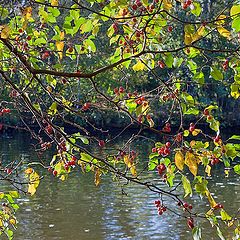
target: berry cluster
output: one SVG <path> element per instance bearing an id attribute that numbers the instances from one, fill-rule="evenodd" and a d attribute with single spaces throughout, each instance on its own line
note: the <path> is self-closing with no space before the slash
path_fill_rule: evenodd
<path id="1" fill-rule="evenodd" d="M 166 207 L 162 205 L 160 200 L 155 200 L 155 202 L 154 202 L 156 207 L 158 211 L 158 214 L 160 215 L 164 214 L 162 213 L 164 212 L 168 209 Z"/>
<path id="2" fill-rule="evenodd" d="M 167 133 L 171 132 L 171 124 L 170 123 L 166 123 L 162 130 L 162 131 Z"/>

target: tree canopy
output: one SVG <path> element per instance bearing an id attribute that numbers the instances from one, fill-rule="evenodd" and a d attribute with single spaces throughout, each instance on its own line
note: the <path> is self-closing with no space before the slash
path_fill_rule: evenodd
<path id="1" fill-rule="evenodd" d="M 15 190 L 8 192 L 0 192 L 0 198 L 3 203 L 0 213 L 0 230 L 11 239 L 17 222 L 15 215 L 18 205 L 13 201 L 21 194 L 34 194 L 43 177 L 35 170 L 38 163 L 43 169 L 63 181 L 70 177 L 72 172 L 94 172 L 96 187 L 101 183 L 102 175 L 111 175 L 115 181 L 138 184 L 156 193 L 157 214 L 161 215 L 171 211 L 184 218 L 195 239 L 201 239 L 201 227 L 198 223 L 198 219 L 204 219 L 214 226 L 220 238 L 224 239 L 221 229 L 225 227 L 233 229 L 233 239 L 240 239 L 239 210 L 231 217 L 227 212 L 227 207 L 214 199 L 208 186 L 209 177 L 214 174 L 216 166 L 220 166 L 224 174 L 240 174 L 240 165 L 237 159 L 240 155 L 240 135 L 235 134 L 225 140 L 222 135 L 221 118 L 223 113 L 239 103 L 240 89 L 240 59 L 239 55 L 240 29 L 240 4 L 238 0 L 219 1 L 187 0 L 137 0 L 133 1 L 119 0 L 47 0 L 28 0 L 24 1 L 10 0 L 0 4 L 0 32 L 1 130 L 11 127 L 28 131 L 31 135 L 39 161 L 26 164 L 20 161 L 1 166 L 1 180 L 9 182 Z M 210 206 L 207 212 L 197 213 L 187 200 L 194 195 L 198 195 L 208 200 Z M 146 163 L 139 158 L 135 143 L 140 138 L 145 138 L 150 160 Z M 130 129 L 134 132 L 122 145 L 119 149 L 113 148 L 113 142 Z M 41 157 L 47 150 L 52 154 L 52 158 L 47 162 L 42 162 Z M 166 203 L 169 199 L 176 202 L 176 209 L 170 209 Z M 19 177 L 18 172 L 22 172 L 25 177 Z M 163 184 L 168 186 L 168 190 L 162 188 Z M 119 129 L 111 132 L 113 126 Z"/>

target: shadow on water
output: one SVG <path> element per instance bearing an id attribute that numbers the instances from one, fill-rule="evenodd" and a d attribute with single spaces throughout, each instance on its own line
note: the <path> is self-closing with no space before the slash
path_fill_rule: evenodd
<path id="1" fill-rule="evenodd" d="M 16 232 L 15 239 L 20 240 L 99 240 L 132 239 L 136 240 L 143 239 L 158 239 L 181 240 L 193 239 L 186 225 L 186 220 L 171 213 L 166 213 L 159 217 L 153 203 L 158 197 L 141 186 L 130 184 L 124 189 L 128 195 L 122 195 L 121 187 L 108 177 L 104 177 L 100 186 L 95 188 L 94 181 L 94 176 L 90 174 L 74 173 L 67 181 L 62 182 L 49 174 L 43 179 L 39 187 L 36 195 L 32 197 L 23 196 L 19 201 L 21 207 L 17 214 L 18 219 L 20 223 Z M 217 202 L 221 202 L 225 207 L 229 214 L 233 214 L 240 206 L 240 177 L 232 174 L 226 179 L 222 170 L 216 168 L 214 171 L 214 177 L 209 179 L 209 188 L 212 191 Z M 3 161 L 7 161 L 15 159 L 23 158 L 27 161 L 35 161 L 36 157 L 30 145 L 30 140 L 27 134 L 17 134 L 13 137 L 2 137 L 0 140 L 0 155 Z M 214 229 L 203 221 L 203 239 L 218 239 Z M 195 211 L 200 212 L 209 209 L 207 201 L 199 201 L 199 197 L 193 197 L 192 202 Z M 140 159 L 147 160 L 147 152 L 149 152 L 152 146 L 143 148 L 144 141 L 138 141 L 139 149 L 144 149 Z M 175 209 L 175 203 L 168 201 L 167 203 L 168 207 Z M 153 177 L 157 178 L 157 175 L 153 172 Z"/>

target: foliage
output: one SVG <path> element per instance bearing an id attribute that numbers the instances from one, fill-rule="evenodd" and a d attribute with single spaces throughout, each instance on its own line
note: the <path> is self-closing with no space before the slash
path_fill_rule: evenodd
<path id="1" fill-rule="evenodd" d="M 205 218 L 214 226 L 220 238 L 224 239 L 220 227 L 222 222 L 228 227 L 234 226 L 234 238 L 239 239 L 239 212 L 234 216 L 229 215 L 222 204 L 216 202 L 208 187 L 208 176 L 214 175 L 215 165 L 220 165 L 227 176 L 230 170 L 239 175 L 240 169 L 236 159 L 240 154 L 239 135 L 234 135 L 228 139 L 222 139 L 219 113 L 222 109 L 218 101 L 213 101 L 205 95 L 217 95 L 231 98 L 232 103 L 240 97 L 239 25 L 240 13 L 239 1 L 226 1 L 222 3 L 207 3 L 203 1 L 165 0 L 107 1 L 103 0 L 71 1 L 51 0 L 23 1 L 22 5 L 13 0 L 7 5 L 0 4 L 0 68 L 2 95 L 1 107 L 2 129 L 8 115 L 17 115 L 26 129 L 37 142 L 35 146 L 37 152 L 56 151 L 49 163 L 33 163 L 25 168 L 25 178 L 28 184 L 28 189 L 24 189 L 24 184 L 17 190 L 34 195 L 42 177 L 33 169 L 34 164 L 40 164 L 53 175 L 63 181 L 67 179 L 72 171 L 94 172 L 96 187 L 101 183 L 101 175 L 111 174 L 115 180 L 123 179 L 143 186 L 156 193 L 161 198 L 155 202 L 159 215 L 168 210 L 186 218 L 188 227 L 192 229 L 194 239 L 201 239 L 201 226 L 198 226 L 198 218 Z M 105 113 L 110 109 L 118 113 L 118 119 L 127 118 L 129 123 L 116 135 L 106 128 L 99 128 L 94 120 L 99 111 Z M 144 168 L 134 148 L 135 141 L 143 135 L 144 131 L 150 132 L 154 143 L 149 158 L 148 170 Z M 198 194 L 209 201 L 210 209 L 204 213 L 196 213 L 186 199 Z M 6 206 L 4 206 L 1 219 L 3 232 L 11 239 L 12 235 L 11 224 L 14 228 L 16 221 L 11 211 L 6 213 Z M 132 126 L 138 130 L 120 149 L 109 150 L 112 142 Z M 4 180 L 12 183 L 20 164 L 13 163 L 2 168 Z M 176 201 L 176 209 L 168 209 L 167 198 Z M 14 208 L 8 193 L 2 193 L 3 198 Z M 158 185 L 163 182 L 169 186 L 169 191 L 164 190 Z M 159 182 L 153 182 L 152 173 L 156 170 Z M 184 194 L 178 191 L 181 185 Z M 96 154 L 96 149 L 100 150 L 102 154 Z M 203 124 L 207 125 L 209 129 L 203 128 Z M 36 124 L 35 129 L 30 123 Z M 73 131 L 68 131 L 69 126 Z"/>

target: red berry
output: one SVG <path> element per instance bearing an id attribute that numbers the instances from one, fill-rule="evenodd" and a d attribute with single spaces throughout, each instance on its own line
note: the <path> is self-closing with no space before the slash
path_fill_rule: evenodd
<path id="1" fill-rule="evenodd" d="M 123 86 L 119 87 L 119 93 L 124 93 L 124 91 L 125 91 L 123 87 L 121 87 Z"/>
<path id="2" fill-rule="evenodd" d="M 12 173 L 12 169 L 8 168 L 6 169 L 5 170 L 8 175 L 10 175 Z"/>
<path id="3" fill-rule="evenodd" d="M 165 125 L 168 129 L 171 125 L 170 123 L 166 123 Z"/>
<path id="4" fill-rule="evenodd" d="M 89 109 L 91 104 L 87 102 L 86 104 L 85 102 L 82 108 L 83 111 L 85 111 Z"/>
<path id="5" fill-rule="evenodd" d="M 137 10 L 138 6 L 135 4 L 133 4 L 132 7 L 133 10 Z"/>
<path id="6" fill-rule="evenodd" d="M 195 228 L 194 227 L 194 222 L 193 218 L 188 218 L 187 223 L 188 227 L 191 229 Z"/>
<path id="7" fill-rule="evenodd" d="M 58 173 L 55 169 L 53 172 L 53 176 L 56 176 Z"/>
<path id="8" fill-rule="evenodd" d="M 192 209 L 193 208 L 191 204 L 190 203 L 188 207 L 191 211 Z"/>
<path id="9" fill-rule="evenodd" d="M 168 26 L 168 32 L 172 32 L 173 28 L 172 26 Z"/>
<path id="10" fill-rule="evenodd" d="M 214 138 L 214 142 L 217 143 L 220 141 L 220 136 L 218 135 Z"/>
<path id="11" fill-rule="evenodd" d="M 183 7 L 184 10 L 187 9 L 188 5 L 185 3 L 184 2 Z"/>
<path id="12" fill-rule="evenodd" d="M 188 6 L 192 4 L 192 1 L 191 0 L 187 0 L 186 3 Z"/>
<path id="13" fill-rule="evenodd" d="M 10 113 L 12 111 L 8 108 L 4 108 L 3 110 L 2 108 L 2 113 Z"/>
<path id="14" fill-rule="evenodd" d="M 157 207 L 161 205 L 161 201 L 159 200 L 155 200 L 155 202 L 154 202 L 156 206 L 157 204 Z"/>
<path id="15" fill-rule="evenodd" d="M 48 125 L 45 129 L 45 130 L 48 134 L 52 134 L 53 130 L 52 126 L 50 125 Z"/>
<path id="16" fill-rule="evenodd" d="M 48 172 L 52 173 L 53 171 L 53 170 L 50 166 L 48 169 Z"/>
<path id="17" fill-rule="evenodd" d="M 205 116 L 209 116 L 209 110 L 208 109 L 204 109 L 203 115 L 204 114 Z"/>
<path id="18" fill-rule="evenodd" d="M 27 36 L 27 40 L 30 41 L 31 40 L 31 36 Z"/>
<path id="19" fill-rule="evenodd" d="M 104 147 L 105 145 L 105 141 L 104 140 L 100 140 L 99 139 L 98 144 L 100 147 Z"/>
<path id="20" fill-rule="evenodd" d="M 66 164 L 65 163 L 64 168 L 67 172 L 69 169 L 69 168 L 68 164 Z"/>
<path id="21" fill-rule="evenodd" d="M 183 205 L 184 208 L 188 208 L 189 206 L 189 204 L 185 202 Z"/>
<path id="22" fill-rule="evenodd" d="M 162 61 L 158 61 L 158 64 L 161 69 L 162 69 L 166 66 L 165 65 Z"/>
<path id="23" fill-rule="evenodd" d="M 170 148 L 171 144 L 170 142 L 166 142 L 166 144 L 165 144 L 167 148 Z"/>
<path id="24" fill-rule="evenodd" d="M 18 32 L 21 33 L 23 32 L 23 29 L 19 29 Z"/>

